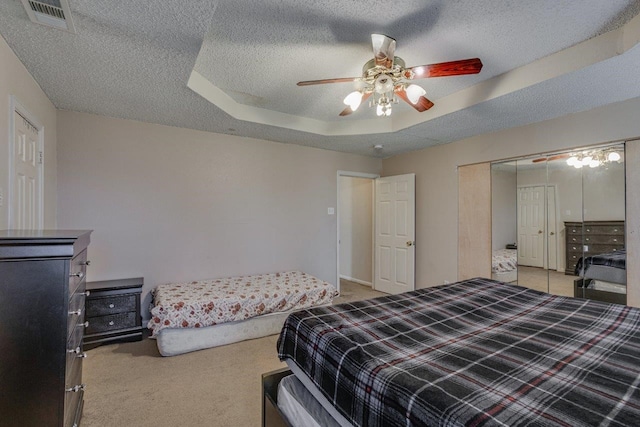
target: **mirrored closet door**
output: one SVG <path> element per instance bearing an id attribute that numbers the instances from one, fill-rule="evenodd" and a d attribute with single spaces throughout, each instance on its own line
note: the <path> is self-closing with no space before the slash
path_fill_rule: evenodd
<path id="1" fill-rule="evenodd" d="M 624 144 L 585 148 L 492 164 L 492 278 L 558 295 L 575 296 L 621 303 L 626 302 L 626 258 L 624 248 L 625 198 Z"/>

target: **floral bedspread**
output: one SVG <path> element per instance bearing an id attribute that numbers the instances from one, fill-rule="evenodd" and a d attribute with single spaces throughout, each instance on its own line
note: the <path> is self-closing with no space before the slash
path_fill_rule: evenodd
<path id="1" fill-rule="evenodd" d="M 308 308 L 319 305 L 330 304 L 337 292 L 335 287 L 329 283 L 302 272 L 295 271 L 260 275 L 236 277 L 160 285 L 154 291 L 154 305 L 148 327 L 154 335 L 164 328 L 196 328 L 210 326 L 226 322 L 242 320 L 269 313 Z"/>
<path id="2" fill-rule="evenodd" d="M 517 249 L 501 249 L 493 251 L 492 256 L 492 272 L 497 273 L 502 273 L 510 271 L 517 269 Z"/>

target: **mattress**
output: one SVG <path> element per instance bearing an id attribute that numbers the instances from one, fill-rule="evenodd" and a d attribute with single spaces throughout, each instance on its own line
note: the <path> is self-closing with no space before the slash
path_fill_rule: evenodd
<path id="1" fill-rule="evenodd" d="M 591 264 L 584 272 L 584 279 L 593 279 L 610 282 L 626 285 L 626 279 L 627 278 L 626 269 L 621 269 L 616 267 L 601 265 Z"/>
<path id="2" fill-rule="evenodd" d="M 292 426 L 317 427 L 348 427 L 346 426 L 341 426 L 294 375 L 289 375 L 281 380 L 278 386 L 278 407 Z"/>
<path id="3" fill-rule="evenodd" d="M 160 285 L 153 292 L 153 306 L 148 327 L 154 336 L 166 328 L 176 329 L 183 328 L 203 328 L 229 322 L 245 320 L 270 313 L 283 312 L 331 303 L 336 293 L 336 288 L 331 284 L 299 271 L 236 277 Z"/>
<path id="4" fill-rule="evenodd" d="M 591 280 L 587 288 L 596 290 L 609 292 L 621 294 L 626 294 L 626 285 L 624 284 L 614 283 L 601 280 Z"/>
<path id="5" fill-rule="evenodd" d="M 495 272 L 492 272 L 492 279 L 495 280 L 508 283 L 517 281 L 518 277 L 518 273 L 517 269 L 513 270 L 499 273 Z"/>
<path id="6" fill-rule="evenodd" d="M 517 270 L 517 249 L 501 249 L 492 251 L 492 273 L 503 273 L 512 271 Z"/>
<path id="7" fill-rule="evenodd" d="M 557 296 L 491 280 L 477 278 L 451 284 L 368 300 L 300 311 L 288 316 L 278 341 L 278 356 L 290 365 L 295 364 L 336 410 L 355 426 L 457 425 L 564 426 L 608 425 L 613 426 L 635 425 L 640 417 L 640 365 L 636 356 L 640 351 L 640 309 L 590 300 Z"/>
<path id="8" fill-rule="evenodd" d="M 242 321 L 230 322 L 202 328 L 164 328 L 155 336 L 159 352 L 163 356 L 174 356 L 190 352 L 257 338 L 279 333 L 287 316 L 292 312 L 273 313 L 255 317 Z"/>

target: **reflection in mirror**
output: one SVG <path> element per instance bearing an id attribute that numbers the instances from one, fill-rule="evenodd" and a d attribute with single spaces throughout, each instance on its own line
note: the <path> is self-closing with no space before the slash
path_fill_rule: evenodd
<path id="1" fill-rule="evenodd" d="M 624 144 L 611 144 L 492 164 L 492 247 L 493 251 L 492 278 L 558 295 L 573 296 L 626 304 L 625 198 Z"/>
<path id="2" fill-rule="evenodd" d="M 552 268 L 557 275 L 557 252 L 555 242 L 557 238 L 556 230 L 557 226 L 555 218 L 550 218 L 549 213 L 556 211 L 556 186 L 548 180 L 548 160 L 546 156 L 517 160 L 517 194 L 516 203 L 517 207 L 518 259 L 518 284 L 544 292 L 550 292 L 549 272 Z M 569 286 L 567 292 L 572 291 L 573 287 Z"/>
<path id="3" fill-rule="evenodd" d="M 625 238 L 625 187 L 624 144 L 573 153 L 574 160 L 568 160 L 575 165 L 579 160 L 583 164 L 582 171 L 583 203 L 582 246 L 583 252 L 574 272 L 583 277 L 576 289 L 576 296 L 610 302 L 626 304 L 626 261 Z"/>
<path id="4" fill-rule="evenodd" d="M 517 221 L 516 200 L 516 162 L 492 163 L 491 172 L 492 212 L 492 279 L 504 282 L 517 283 L 517 238 L 516 225 Z"/>

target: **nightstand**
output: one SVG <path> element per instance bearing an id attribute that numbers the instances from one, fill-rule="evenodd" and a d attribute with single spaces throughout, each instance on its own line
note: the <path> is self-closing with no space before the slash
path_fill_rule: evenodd
<path id="1" fill-rule="evenodd" d="M 85 301 L 85 319 L 88 323 L 83 340 L 83 349 L 90 349 L 106 343 L 110 343 L 118 341 L 142 341 L 143 329 L 141 324 L 140 305 L 140 299 L 144 278 L 132 278 L 124 279 L 90 282 L 86 283 L 86 290 L 89 291 Z"/>

